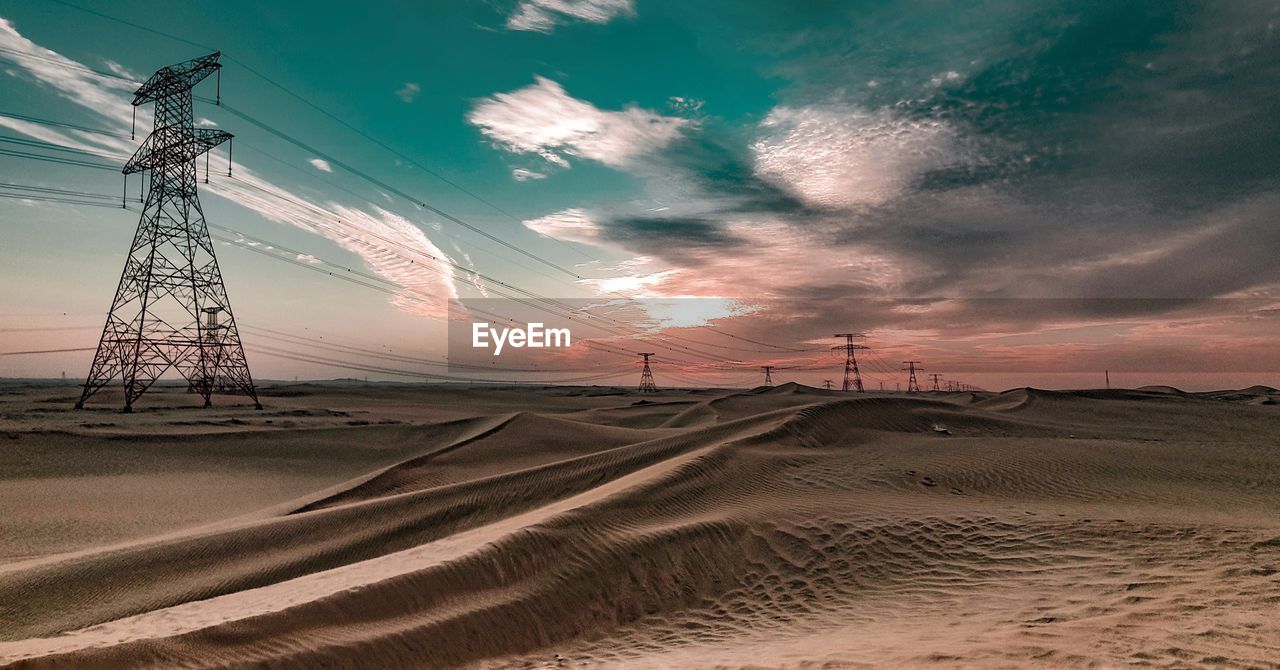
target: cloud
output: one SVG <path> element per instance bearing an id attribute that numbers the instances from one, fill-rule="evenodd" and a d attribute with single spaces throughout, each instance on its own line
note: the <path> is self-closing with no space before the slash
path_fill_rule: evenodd
<path id="1" fill-rule="evenodd" d="M 670 262 L 691 268 L 701 267 L 708 256 L 732 254 L 741 247 L 743 240 L 732 233 L 718 221 L 696 217 L 674 216 L 614 216 L 600 230 L 599 237 L 634 252 L 646 255 L 659 256 Z"/>
<path id="2" fill-rule="evenodd" d="M 564 240 L 589 244 L 594 244 L 600 240 L 600 229 L 584 209 L 574 208 L 535 219 L 522 221 L 524 226 L 542 235 Z"/>
<path id="3" fill-rule="evenodd" d="M 447 264 L 432 259 L 448 259 L 447 255 L 432 242 L 420 228 L 397 213 L 375 206 L 369 211 L 331 202 L 313 206 L 302 196 L 258 177 L 247 168 L 237 167 L 237 179 L 215 181 L 203 186 L 205 190 L 254 211 L 270 221 L 291 225 L 326 238 L 345 250 L 358 255 L 368 267 L 381 277 L 402 287 L 391 301 L 397 308 L 410 313 L 439 318 L 446 314 L 449 302 L 457 299 L 454 270 Z"/>
<path id="4" fill-rule="evenodd" d="M 40 84 L 54 89 L 66 99 L 127 126 L 133 111 L 130 102 L 137 83 L 95 73 L 80 63 L 51 50 L 41 47 L 20 34 L 9 20 L 0 17 L 0 58 L 11 60 L 20 69 L 14 72 L 24 73 Z M 151 124 L 151 116 L 148 110 L 139 110 L 139 127 L 145 128 Z"/>
<path id="5" fill-rule="evenodd" d="M 404 103 L 412 103 L 421 92 L 421 88 L 420 84 L 412 82 L 406 82 L 403 87 L 396 91 L 395 95 L 401 99 Z"/>
<path id="6" fill-rule="evenodd" d="M 692 115 L 698 113 L 704 105 L 705 101 L 700 99 L 680 96 L 671 96 L 668 100 L 668 107 L 674 112 L 678 114 Z"/>
<path id="7" fill-rule="evenodd" d="M 329 173 L 333 171 L 328 161 L 318 158 L 313 158 L 308 161 L 312 166 L 321 171 Z"/>
<path id="8" fill-rule="evenodd" d="M 546 178 L 546 174 L 523 168 L 514 168 L 511 172 L 513 178 L 517 181 L 540 180 Z"/>
<path id="9" fill-rule="evenodd" d="M 780 106 L 773 109 L 760 125 L 765 135 L 751 145 L 758 175 L 798 195 L 811 205 L 830 208 L 882 204 L 905 193 L 922 173 L 961 161 L 957 132 L 944 122 L 899 117 L 887 110 L 870 111 L 846 104 L 829 104 L 800 107 Z"/>
<path id="10" fill-rule="evenodd" d="M 141 82 L 146 78 L 126 68 L 116 61 L 109 59 L 104 59 L 103 62 L 107 69 L 118 76 L 135 81 Z"/>
<path id="11" fill-rule="evenodd" d="M 666 270 L 645 274 L 623 274 L 602 279 L 590 279 L 584 280 L 584 284 L 594 287 L 603 294 L 618 293 L 635 297 L 648 296 L 647 291 L 651 289 L 662 285 L 675 275 L 679 274 L 682 270 Z"/>
<path id="12" fill-rule="evenodd" d="M 467 116 L 467 121 L 476 126 L 497 147 L 511 152 L 535 154 L 560 167 L 569 167 L 569 156 L 593 160 L 615 168 L 626 167 L 639 158 L 668 145 L 690 124 L 689 120 L 665 116 L 636 107 L 629 107 L 619 111 L 601 110 L 590 103 L 571 97 L 557 82 L 538 76 L 533 85 L 508 93 L 499 93 L 478 103 Z"/>
<path id="13" fill-rule="evenodd" d="M 579 21 L 603 25 L 618 16 L 635 16 L 634 0 L 521 0 L 506 22 L 506 27 L 511 30 L 550 33 L 559 25 L 571 21 Z"/>

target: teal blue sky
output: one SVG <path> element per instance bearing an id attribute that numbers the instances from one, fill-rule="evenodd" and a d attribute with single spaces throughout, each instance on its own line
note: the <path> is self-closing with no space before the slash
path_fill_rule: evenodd
<path id="1" fill-rule="evenodd" d="M 634 296 L 731 299 L 750 314 L 718 320 L 721 330 L 774 346 L 748 344 L 705 329 L 670 330 L 655 338 L 691 337 L 708 356 L 693 355 L 662 338 L 684 379 L 747 384 L 760 363 L 792 367 L 798 380 L 819 384 L 833 355 L 788 351 L 826 347 L 833 332 L 866 331 L 885 365 L 870 378 L 893 381 L 897 360 L 928 360 L 933 369 L 988 385 L 1083 385 L 1104 367 L 1144 382 L 1226 385 L 1274 378 L 1280 235 L 1273 216 L 1280 202 L 1280 2 L 1204 2 L 663 2 L 640 0 L 527 0 L 421 3 L 92 3 L 10 2 L 0 8 L 0 126 L 0 148 L 119 165 L 138 142 L 100 137 L 46 121 L 128 134 L 129 81 L 217 48 L 225 54 L 220 108 L 212 103 L 216 82 L 201 84 L 196 118 L 236 134 L 234 179 L 225 178 L 226 152 L 216 151 L 202 201 L 215 234 L 231 239 L 218 250 L 237 317 L 247 326 L 417 356 L 444 356 L 444 305 L 488 295 L 503 282 L 554 298 Z M 117 195 L 120 173 L 0 154 L 0 340 L 0 351 L 92 347 L 138 212 L 20 197 L 32 187 Z M 82 376 L 91 351 L 0 357 L 0 376 Z M 249 360 L 265 378 L 365 376 L 323 364 L 272 357 L 266 340 Z M 614 366 L 604 355 L 578 361 L 585 371 Z M 101 158 L 61 152 L 49 143 L 101 152 Z M 501 243 L 442 217 L 433 208 L 463 220 Z M 456 267 L 433 266 L 422 254 L 451 258 Z"/>

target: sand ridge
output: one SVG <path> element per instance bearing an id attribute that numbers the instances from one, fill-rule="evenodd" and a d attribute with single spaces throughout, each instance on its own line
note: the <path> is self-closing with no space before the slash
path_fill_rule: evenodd
<path id="1" fill-rule="evenodd" d="M 655 398 L 585 389 L 472 389 L 457 395 L 432 387 L 374 388 L 357 394 L 307 385 L 275 400 L 299 413 L 286 428 L 240 407 L 215 410 L 208 432 L 190 424 L 167 429 L 238 448 L 306 450 L 315 435 L 347 443 L 345 460 L 318 451 L 326 476 L 291 484 L 257 510 L 151 535 L 125 527 L 117 541 L 10 561 L 0 569 L 0 661 L 19 667 L 394 667 L 610 665 L 620 667 L 868 667 L 1273 666 L 1280 653 L 1280 415 L 1270 388 L 1191 394 L 1166 390 L 853 395 L 788 385 L 768 389 L 662 393 Z M 82 449 L 107 450 L 139 424 L 190 419 L 176 396 L 171 407 L 140 418 L 113 418 L 112 434 L 67 423 L 80 417 L 44 412 L 24 417 L 13 403 L 5 429 L 44 459 Z M 149 444 L 123 474 L 185 477 L 171 461 L 195 457 Z M 44 471 L 0 481 L 0 485 L 31 486 Z M 45 446 L 71 435 L 79 445 Z"/>

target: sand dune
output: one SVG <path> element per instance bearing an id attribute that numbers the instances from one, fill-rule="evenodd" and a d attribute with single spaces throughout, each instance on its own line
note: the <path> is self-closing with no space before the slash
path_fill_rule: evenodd
<path id="1" fill-rule="evenodd" d="M 177 504 L 204 472 L 278 486 L 238 505 L 234 487 L 205 515 L 169 515 L 155 527 L 135 521 L 150 511 L 124 492 L 97 488 L 103 538 L 72 547 L 34 542 L 0 566 L 0 662 L 17 667 L 555 667 L 585 664 L 625 667 L 975 667 L 1181 666 L 1274 667 L 1280 650 L 1280 414 L 1267 387 L 1199 394 L 1153 389 L 1065 392 L 1019 389 L 1003 393 L 849 394 L 790 385 L 746 391 L 672 392 L 649 396 L 589 389 L 289 388 L 272 395 L 268 414 L 236 406 L 204 412 L 183 407 L 180 393 L 162 410 L 110 416 L 111 427 L 84 426 L 84 413 L 52 411 L 38 391 L 7 399 L 5 434 L 24 449 L 5 452 L 0 499 L 75 488 L 79 505 L 95 494 L 69 473 L 102 478 L 103 459 L 123 455 L 110 474 L 152 488 L 148 504 Z M 39 500 L 25 503 L 40 518 Z"/>

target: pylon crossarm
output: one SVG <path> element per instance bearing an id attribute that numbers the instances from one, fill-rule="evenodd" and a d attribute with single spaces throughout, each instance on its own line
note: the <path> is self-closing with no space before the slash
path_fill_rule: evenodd
<path id="1" fill-rule="evenodd" d="M 233 138 L 232 134 L 225 131 L 213 129 L 193 129 L 194 137 L 170 132 L 165 138 L 157 140 L 157 134 L 149 136 L 125 165 L 122 174 L 132 174 L 165 166 L 184 164 Z"/>
<path id="2" fill-rule="evenodd" d="M 160 69 L 135 91 L 135 97 L 132 104 L 136 106 L 149 102 L 177 95 L 189 90 L 201 81 L 221 68 L 219 51 L 214 53 Z"/>

